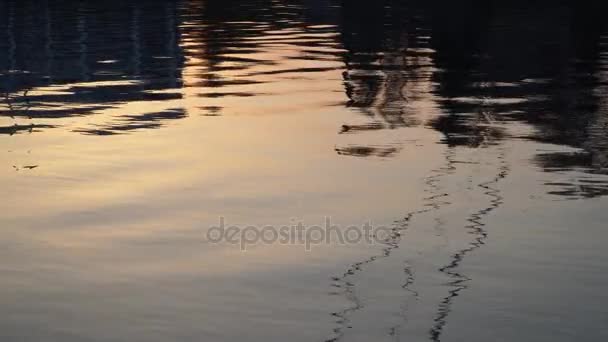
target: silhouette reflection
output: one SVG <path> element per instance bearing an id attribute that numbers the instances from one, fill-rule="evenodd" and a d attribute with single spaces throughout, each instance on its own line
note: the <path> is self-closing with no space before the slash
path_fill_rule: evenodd
<path id="1" fill-rule="evenodd" d="M 189 110 L 200 116 L 215 116 L 237 112 L 225 104 L 225 99 L 239 99 L 255 105 L 285 95 L 282 85 L 294 80 L 319 78 L 341 69 L 347 108 L 360 115 L 337 130 L 351 137 L 349 142 L 335 148 L 340 156 L 393 158 L 403 147 L 404 141 L 394 137 L 372 144 L 368 134 L 408 127 L 429 127 L 443 134 L 442 142 L 452 147 L 480 147 L 498 144 L 510 138 L 522 138 L 581 149 L 576 164 L 570 154 L 541 155 L 534 161 L 546 171 L 576 169 L 595 174 L 607 173 L 608 158 L 606 89 L 608 60 L 606 27 L 600 14 L 606 5 L 568 2 L 553 5 L 541 0 L 524 11 L 520 3 L 470 1 L 458 3 L 383 0 L 378 2 L 317 0 L 299 1 L 209 1 L 189 0 L 175 1 L 73 2 L 72 6 L 50 1 L 0 1 L 0 27 L 7 35 L 0 42 L 0 79 L 3 95 L 0 116 L 20 120 L 2 124 L 2 133 L 37 132 L 63 125 L 54 119 L 99 115 L 99 123 L 72 129 L 78 133 L 110 135 L 163 127 L 168 122 L 187 117 Z M 163 108 L 135 114 L 131 108 L 109 118 L 99 114 L 122 105 L 142 102 L 165 104 Z M 520 133 L 511 123 L 524 123 L 534 128 L 532 133 Z M 196 98 L 199 105 L 183 105 L 184 94 Z"/>
<path id="2" fill-rule="evenodd" d="M 133 0 L 121 2 L 74 2 L 70 6 L 62 2 L 42 1 L 2 1 L 1 6 L 0 26 L 7 34 L 8 39 L 0 41 L 0 81 L 5 95 L 0 116 L 24 118 L 37 121 L 98 114 L 103 110 L 120 106 L 121 104 L 138 101 L 163 101 L 179 99 L 181 95 L 177 90 L 181 85 L 181 71 L 184 59 L 179 44 L 177 5 L 174 1 L 142 1 Z M 141 127 L 150 127 L 147 116 L 141 116 Z M 56 125 L 31 123 L 40 128 L 50 128 Z M 168 116 L 167 119 L 181 118 Z M 139 120 L 130 116 L 129 120 Z"/>
<path id="3" fill-rule="evenodd" d="M 443 133 L 442 142 L 451 147 L 481 147 L 499 144 L 510 138 L 522 138 L 581 149 L 577 154 L 589 155 L 574 162 L 570 155 L 561 153 L 536 158 L 536 162 L 546 171 L 574 169 L 595 174 L 607 172 L 607 108 L 604 99 L 606 92 L 607 34 L 603 18 L 597 14 L 605 5 L 570 3 L 550 4 L 544 1 L 533 4 L 532 9 L 519 3 L 469 1 L 463 4 L 399 2 L 386 0 L 372 3 L 354 1 L 343 4 L 343 41 L 348 53 L 345 59 L 346 70 L 344 78 L 348 104 L 370 119 L 369 123 L 356 125 L 361 128 L 352 132 L 424 125 Z M 515 123 L 524 123 L 533 127 L 533 132 L 524 134 L 517 130 Z M 587 194 L 582 197 L 604 194 L 594 190 Z M 423 99 L 424 107 L 413 105 Z M 434 113 L 427 119 L 423 112 Z"/>
<path id="4" fill-rule="evenodd" d="M 448 16 L 462 19 L 458 24 L 442 20 L 434 23 L 434 47 L 438 52 L 436 61 L 439 68 L 443 70 L 439 92 L 446 115 L 439 118 L 431 125 L 446 136 L 446 143 L 453 145 L 479 146 L 480 141 L 498 142 L 508 136 L 505 123 L 522 122 L 529 124 L 534 128 L 533 133 L 519 136 L 541 142 L 568 146 L 581 149 L 577 154 L 588 155 L 588 158 L 577 158 L 577 162 L 562 153 L 540 156 L 536 160 L 545 171 L 575 169 L 587 172 L 604 173 L 606 165 L 606 127 L 602 123 L 608 113 L 600 101 L 604 92 L 602 71 L 605 57 L 606 45 L 601 43 L 606 35 L 603 19 L 598 16 L 595 7 L 576 3 L 559 4 L 535 3 L 532 8 L 511 4 L 493 2 L 491 6 L 485 6 L 477 10 L 485 12 Z M 593 197 L 606 192 L 581 188 L 581 197 Z M 467 34 L 457 35 L 449 30 L 453 27 L 466 27 Z M 565 193 L 552 190 L 552 194 Z"/>

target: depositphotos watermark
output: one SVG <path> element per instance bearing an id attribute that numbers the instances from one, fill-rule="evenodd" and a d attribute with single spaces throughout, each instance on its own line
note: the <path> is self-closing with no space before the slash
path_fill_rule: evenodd
<path id="1" fill-rule="evenodd" d="M 370 221 L 360 225 L 352 225 L 344 227 L 332 223 L 330 217 L 325 217 L 323 225 L 306 225 L 300 221 L 292 220 L 291 224 L 279 226 L 272 225 L 258 226 L 254 225 L 244 226 L 227 224 L 225 217 L 219 217 L 219 224 L 209 228 L 207 232 L 207 241 L 216 244 L 224 243 L 238 246 L 242 251 L 246 251 L 248 247 L 260 244 L 274 244 L 303 246 L 306 251 L 310 251 L 314 245 L 325 245 L 371 244 L 384 244 L 392 238 L 396 238 L 394 229 L 383 226 L 374 226 Z"/>

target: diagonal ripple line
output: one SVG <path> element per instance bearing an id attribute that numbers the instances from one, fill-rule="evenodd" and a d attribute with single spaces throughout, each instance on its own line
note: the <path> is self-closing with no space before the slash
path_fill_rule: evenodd
<path id="1" fill-rule="evenodd" d="M 325 342 L 334 342 L 341 341 L 345 334 L 346 329 L 351 328 L 350 323 L 351 323 L 350 316 L 354 313 L 364 308 L 363 302 L 356 292 L 356 285 L 353 278 L 364 270 L 364 267 L 379 260 L 390 257 L 393 251 L 400 247 L 402 233 L 408 228 L 413 218 L 419 215 L 438 210 L 452 203 L 444 199 L 449 196 L 440 185 L 442 179 L 451 173 L 456 169 L 454 165 L 452 149 L 447 148 L 445 155 L 446 163 L 439 168 L 435 169 L 430 172 L 430 176 L 426 177 L 424 182 L 427 189 L 423 191 L 429 195 L 423 199 L 424 204 L 421 209 L 409 212 L 401 219 L 395 222 L 388 237 L 382 243 L 384 246 L 379 254 L 374 255 L 363 260 L 351 264 L 345 272 L 336 276 L 332 277 L 332 286 L 340 290 L 335 294 L 342 294 L 351 304 L 349 307 L 337 312 L 331 314 L 335 319 L 336 326 L 333 330 L 333 336 L 325 340 Z M 414 274 L 414 270 L 407 265 L 404 271 L 406 279 L 405 283 L 400 286 L 415 297 L 418 297 L 418 293 L 409 287 L 415 282 Z"/>
<path id="2" fill-rule="evenodd" d="M 467 255 L 477 250 L 487 243 L 488 234 L 484 220 L 487 215 L 501 207 L 504 202 L 504 198 L 499 189 L 495 187 L 501 180 L 507 177 L 510 171 L 510 167 L 506 158 L 507 150 L 503 147 L 497 158 L 499 161 L 498 173 L 492 180 L 478 184 L 477 187 L 483 189 L 483 194 L 489 197 L 489 201 L 488 206 L 483 208 L 469 216 L 467 220 L 470 224 L 465 227 L 474 237 L 467 247 L 452 255 L 451 261 L 446 265 L 438 270 L 452 279 L 447 285 L 452 288 L 439 304 L 436 316 L 433 321 L 433 325 L 429 332 L 430 340 L 436 342 L 440 341 L 455 299 L 459 296 L 461 292 L 468 288 L 468 282 L 473 280 L 457 270 Z"/>
<path id="3" fill-rule="evenodd" d="M 445 192 L 444 189 L 440 184 L 443 179 L 457 170 L 456 166 L 459 162 L 454 160 L 455 152 L 453 148 L 448 147 L 444 154 L 445 166 L 439 169 L 432 171 L 433 175 L 427 178 L 425 182 L 426 185 L 425 192 L 429 195 L 424 198 L 424 207 L 429 208 L 424 212 L 437 211 L 453 203 L 448 201 L 449 193 Z M 413 295 L 417 301 L 420 295 L 416 290 L 412 288 L 415 282 L 415 272 L 410 262 L 404 261 L 404 268 L 405 282 L 400 286 L 403 290 Z M 408 321 L 406 304 L 404 302 L 400 313 L 401 319 L 401 323 L 390 327 L 388 334 L 397 341 L 401 340 L 398 334 L 401 327 Z M 445 222 L 438 217 L 434 219 L 435 225 L 433 227 L 439 237 L 442 233 Z"/>

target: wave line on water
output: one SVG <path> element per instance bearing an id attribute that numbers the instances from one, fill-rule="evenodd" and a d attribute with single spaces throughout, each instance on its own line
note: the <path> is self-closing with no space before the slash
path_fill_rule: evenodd
<path id="1" fill-rule="evenodd" d="M 455 153 L 453 148 L 448 147 L 444 154 L 445 162 L 444 166 L 436 170 L 432 171 L 433 175 L 429 176 L 425 181 L 426 187 L 423 192 L 430 194 L 424 200 L 424 207 L 430 208 L 424 212 L 437 211 L 453 203 L 445 199 L 451 195 L 443 190 L 445 189 L 440 186 L 442 179 L 449 175 L 453 174 L 456 169 L 457 161 L 454 160 Z M 404 271 L 405 281 L 401 286 L 402 289 L 413 294 L 417 301 L 420 295 L 412 286 L 415 282 L 415 272 L 410 262 L 405 261 Z M 400 328 L 407 322 L 407 309 L 404 302 L 400 313 L 401 319 L 401 323 L 393 326 L 389 328 L 389 335 L 396 340 L 400 340 L 398 333 Z M 442 236 L 445 222 L 438 217 L 434 218 L 435 224 L 433 228 L 438 236 Z"/>
<path id="2" fill-rule="evenodd" d="M 454 301 L 461 294 L 459 293 L 468 288 L 467 282 L 471 281 L 471 278 L 457 271 L 457 269 L 463 261 L 467 255 L 484 246 L 488 237 L 488 231 L 485 229 L 486 225 L 483 221 L 485 217 L 502 206 L 504 202 L 504 198 L 500 190 L 494 187 L 503 179 L 507 177 L 510 171 L 510 167 L 506 159 L 506 155 L 507 151 L 503 148 L 498 157 L 499 162 L 498 173 L 492 180 L 480 183 L 477 186 L 483 190 L 483 194 L 491 198 L 487 207 L 483 208 L 469 216 L 467 220 L 470 224 L 465 227 L 475 236 L 468 246 L 453 255 L 450 262 L 438 270 L 454 280 L 446 284 L 452 288 L 440 303 L 436 317 L 434 319 L 434 324 L 429 333 L 431 341 L 436 342 L 441 341 L 441 337 L 444 329 Z"/>
<path id="3" fill-rule="evenodd" d="M 399 248 L 402 234 L 409 226 L 414 217 L 430 212 L 439 210 L 443 207 L 452 203 L 446 200 L 441 200 L 449 196 L 440 185 L 441 179 L 453 172 L 455 169 L 452 150 L 448 149 L 445 156 L 446 164 L 439 168 L 431 171 L 431 175 L 426 178 L 424 182 L 426 186 L 424 192 L 430 194 L 423 199 L 423 208 L 410 212 L 400 220 L 396 221 L 389 235 L 383 243 L 385 246 L 380 253 L 372 256 L 364 260 L 354 263 L 342 274 L 332 278 L 333 283 L 332 286 L 341 289 L 343 296 L 353 304 L 349 308 L 330 314 L 337 319 L 336 324 L 338 325 L 333 331 L 333 336 L 325 340 L 325 342 L 336 342 L 342 340 L 346 329 L 351 328 L 350 323 L 350 316 L 355 312 L 364 308 L 362 301 L 356 293 L 356 285 L 350 279 L 363 271 L 363 267 L 381 259 L 390 257 L 393 251 Z M 418 292 L 409 287 L 415 282 L 415 274 L 413 269 L 409 265 L 404 268 L 406 282 L 400 286 L 416 298 L 419 296 Z M 396 327 L 390 329 L 395 331 Z"/>

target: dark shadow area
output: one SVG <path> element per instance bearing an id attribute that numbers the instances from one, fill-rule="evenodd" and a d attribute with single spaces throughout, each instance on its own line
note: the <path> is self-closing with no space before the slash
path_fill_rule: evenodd
<path id="1" fill-rule="evenodd" d="M 0 1 L 0 30 L 5 33 L 0 42 L 0 88 L 4 96 L 0 110 L 0 115 L 34 120 L 63 118 L 96 114 L 102 110 L 137 101 L 161 101 L 181 98 L 181 75 L 184 59 L 179 43 L 179 21 L 176 1 L 29 1 Z M 54 125 L 42 125 L 49 129 Z"/>
<path id="2" fill-rule="evenodd" d="M 420 124 L 421 108 L 429 108 L 439 113 L 428 125 L 442 134 L 444 143 L 452 147 L 481 147 L 499 144 L 505 139 L 525 139 L 577 148 L 585 158 L 578 158 L 578 164 L 573 164 L 572 159 L 556 153 L 552 158 L 540 157 L 534 161 L 546 171 L 574 169 L 595 174 L 605 173 L 608 166 L 608 102 L 604 99 L 608 93 L 608 35 L 603 14 L 607 5 L 594 2 L 559 1 L 507 2 L 498 1 L 430 2 L 385 0 L 376 2 L 343 1 L 342 38 L 346 50 L 344 79 L 348 104 L 370 118 L 370 124 L 358 125 L 371 130 L 396 128 Z M 532 133 L 509 129 L 511 123 L 522 123 L 534 128 Z M 425 106 L 413 106 L 417 101 Z"/>

